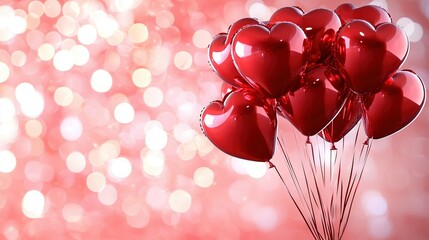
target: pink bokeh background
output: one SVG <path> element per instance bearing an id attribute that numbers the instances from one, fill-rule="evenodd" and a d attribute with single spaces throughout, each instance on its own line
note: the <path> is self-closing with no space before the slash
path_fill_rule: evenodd
<path id="1" fill-rule="evenodd" d="M 277 8 L 296 5 L 307 11 L 320 7 L 334 9 L 342 1 L 263 1 L 131 0 L 15 1 L 1 0 L 0 5 L 0 239 L 218 239 L 227 240 L 250 239 L 310 239 L 310 235 L 276 173 L 264 165 L 231 158 L 214 147 L 201 132 L 199 125 L 200 110 L 211 101 L 220 98 L 221 82 L 209 67 L 207 60 L 207 46 L 215 34 L 226 31 L 229 25 L 240 18 L 251 16 L 265 21 Z M 392 136 L 374 142 L 358 192 L 344 239 L 406 239 L 421 240 L 429 238 L 429 130 L 429 108 L 426 107 L 418 118 L 406 129 Z M 396 23 L 404 28 L 411 41 L 409 57 L 403 67 L 412 69 L 429 85 L 429 64 L 426 57 L 429 53 L 429 0 L 392 1 L 352 1 L 357 6 L 371 3 L 385 7 Z"/>

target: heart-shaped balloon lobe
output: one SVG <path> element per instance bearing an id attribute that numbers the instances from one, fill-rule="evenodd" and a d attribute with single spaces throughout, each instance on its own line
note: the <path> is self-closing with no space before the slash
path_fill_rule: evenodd
<path id="1" fill-rule="evenodd" d="M 215 36 L 208 48 L 208 54 L 209 62 L 211 67 L 218 76 L 226 82 L 234 86 L 239 87 L 248 85 L 247 83 L 240 74 L 237 70 L 233 62 L 231 55 L 231 45 L 232 39 L 238 30 L 247 25 L 252 24 L 259 24 L 258 20 L 251 18 L 244 18 L 237 21 L 229 27 L 228 33 L 222 33 Z"/>
<path id="2" fill-rule="evenodd" d="M 378 6 L 372 5 L 367 5 L 356 8 L 353 4 L 348 3 L 344 3 L 337 7 L 335 11 L 340 18 L 342 23 L 345 24 L 352 20 L 359 19 L 364 20 L 368 22 L 375 27 L 382 23 L 391 23 L 392 20 L 388 12 L 384 9 Z"/>
<path id="3" fill-rule="evenodd" d="M 203 111 L 201 117 L 201 125 L 205 134 L 216 147 L 228 154 L 239 158 L 256 161 L 266 161 L 270 160 L 274 153 L 277 128 L 276 112 L 270 102 L 254 90 L 248 89 L 241 89 L 228 94 L 224 102 L 216 101 L 209 104 Z"/>
<path id="4" fill-rule="evenodd" d="M 343 105 L 346 97 L 346 91 L 341 75 L 332 68 L 320 65 L 315 65 L 305 73 L 297 86 L 287 94 L 277 100 L 278 108 L 287 119 L 305 136 L 311 136 L 317 134 L 329 124 L 339 111 Z"/>
<path id="5" fill-rule="evenodd" d="M 406 35 L 400 27 L 390 23 L 384 23 L 379 25 L 375 28 L 367 22 L 362 20 L 353 20 L 342 27 L 338 33 L 337 44 L 336 57 L 342 67 L 346 82 L 351 89 L 357 93 L 363 94 L 368 93 L 375 93 L 379 91 L 384 82 L 396 72 L 405 60 L 408 53 L 409 43 Z"/>
<path id="6" fill-rule="evenodd" d="M 238 70 L 251 86 L 269 98 L 276 98 L 281 96 L 290 89 L 302 67 L 303 59 L 304 44 L 306 37 L 303 31 L 296 25 L 292 23 L 278 23 L 271 27 L 271 29 L 265 26 L 257 25 L 252 25 L 241 29 L 236 35 L 233 40 L 232 47 L 232 53 L 233 59 Z"/>
<path id="7" fill-rule="evenodd" d="M 399 71 L 384 84 L 380 92 L 373 95 L 366 96 L 364 100 L 364 109 L 363 116 L 366 133 L 369 138 L 379 139 L 392 134 L 404 128 L 412 122 L 420 113 L 424 105 L 426 97 L 425 94 L 425 88 L 421 79 L 414 73 L 410 71 Z"/>
<path id="8" fill-rule="evenodd" d="M 329 142 L 333 143 L 337 142 L 343 138 L 346 134 L 352 130 L 361 118 L 361 103 L 358 95 L 350 91 L 349 92 L 345 102 L 343 106 L 332 122 L 328 124 L 319 135 Z"/>
<path id="9" fill-rule="evenodd" d="M 270 19 L 269 24 L 274 24 L 285 21 L 297 24 L 305 33 L 309 40 L 308 50 L 310 55 L 310 60 L 318 60 L 322 56 L 329 54 L 330 46 L 334 39 L 335 34 L 341 26 L 341 22 L 338 16 L 331 10 L 322 8 L 313 10 L 307 13 L 305 13 L 300 9 L 296 7 L 284 7 L 275 12 Z"/>

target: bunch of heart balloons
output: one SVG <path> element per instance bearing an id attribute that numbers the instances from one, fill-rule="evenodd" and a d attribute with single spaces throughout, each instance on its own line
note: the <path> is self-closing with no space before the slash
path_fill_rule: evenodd
<path id="1" fill-rule="evenodd" d="M 368 5 L 357 8 L 350 4 L 339 5 L 334 11 L 322 8 L 315 9 L 306 13 L 298 7 L 285 7 L 277 10 L 268 21 L 262 21 L 252 18 L 243 18 L 233 23 L 226 33 L 221 33 L 215 36 L 208 49 L 209 62 L 214 72 L 225 82 L 222 91 L 222 100 L 211 102 L 201 113 L 201 126 L 205 134 L 216 147 L 230 155 L 244 159 L 263 162 L 271 159 L 274 153 L 277 134 L 277 116 L 288 119 L 293 126 L 305 136 L 318 135 L 333 144 L 341 139 L 362 119 L 367 138 L 379 139 L 395 133 L 410 124 L 422 110 L 425 100 L 425 88 L 421 79 L 412 70 L 400 70 L 409 52 L 409 41 L 404 31 L 392 22 L 390 15 L 381 7 Z"/>

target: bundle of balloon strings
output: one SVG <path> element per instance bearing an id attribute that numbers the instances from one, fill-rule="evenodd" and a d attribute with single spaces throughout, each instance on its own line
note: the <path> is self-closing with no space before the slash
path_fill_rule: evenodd
<path id="1" fill-rule="evenodd" d="M 306 13 L 298 7 L 285 7 L 277 10 L 267 22 L 251 18 L 244 18 L 232 23 L 227 32 L 216 35 L 208 48 L 209 64 L 223 82 L 221 93 L 222 99 L 210 103 L 201 113 L 200 121 L 203 132 L 216 147 L 231 156 L 252 161 L 266 162 L 276 170 L 314 239 L 337 240 L 343 237 L 356 193 L 370 151 L 372 139 L 384 138 L 408 126 L 421 113 L 425 100 L 425 88 L 421 79 L 412 70 L 400 70 L 409 52 L 409 41 L 404 31 L 393 23 L 389 13 L 380 7 L 368 5 L 357 8 L 350 4 L 342 4 L 334 10 L 319 8 Z M 282 154 L 284 175 L 272 161 L 276 145 Z M 284 120 L 291 126 L 285 131 L 278 131 L 278 123 Z"/>

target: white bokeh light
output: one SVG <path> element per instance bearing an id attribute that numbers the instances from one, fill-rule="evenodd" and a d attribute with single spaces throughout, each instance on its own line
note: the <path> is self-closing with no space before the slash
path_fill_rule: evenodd
<path id="1" fill-rule="evenodd" d="M 4 82 L 9 78 L 10 74 L 10 70 L 8 66 L 4 62 L 0 62 L 0 83 Z"/>
<path id="2" fill-rule="evenodd" d="M 117 201 L 118 196 L 118 192 L 116 188 L 112 185 L 111 184 L 107 184 L 101 191 L 99 191 L 97 195 L 98 199 L 102 204 L 107 206 L 112 205 Z"/>
<path id="3" fill-rule="evenodd" d="M 96 28 L 92 25 L 91 24 L 87 24 L 82 26 L 81 26 L 78 31 L 78 39 L 82 44 L 87 45 L 93 44 L 96 41 L 97 37 L 97 32 Z"/>
<path id="4" fill-rule="evenodd" d="M 151 151 L 151 150 L 141 154 L 141 159 L 143 163 L 143 168 L 144 172 L 152 176 L 157 176 L 161 175 L 164 170 L 165 158 L 164 153 L 161 151 Z"/>
<path id="5" fill-rule="evenodd" d="M 156 126 L 152 127 L 146 131 L 145 142 L 147 147 L 152 150 L 162 150 L 167 145 L 168 137 L 166 132 L 163 128 Z"/>
<path id="6" fill-rule="evenodd" d="M 132 168 L 132 166 L 130 162 L 127 158 L 123 157 L 119 157 L 110 161 L 109 166 L 109 172 L 111 176 L 122 179 L 127 177 L 131 174 Z"/>
<path id="7" fill-rule="evenodd" d="M 106 177 L 100 172 L 93 172 L 89 174 L 86 179 L 86 182 L 88 189 L 94 192 L 100 192 L 106 185 Z"/>
<path id="8" fill-rule="evenodd" d="M 83 125 L 81 121 L 78 117 L 70 116 L 72 117 L 67 117 L 62 120 L 60 127 L 60 131 L 61 135 L 65 140 L 72 141 L 78 140 L 81 136 L 83 131 Z"/>
<path id="9" fill-rule="evenodd" d="M 16 110 L 14 105 L 12 101 L 10 99 L 6 98 L 0 98 L 0 123 L 5 123 L 11 121 L 15 118 L 16 114 Z"/>
<path id="10" fill-rule="evenodd" d="M 191 195 L 187 192 L 183 190 L 179 189 L 180 190 L 176 190 L 170 194 L 168 201 L 170 208 L 175 212 L 179 213 L 183 213 L 187 212 L 190 208 L 192 203 L 192 199 Z"/>
<path id="11" fill-rule="evenodd" d="M 72 52 L 68 50 L 60 50 L 54 55 L 53 62 L 54 67 L 59 71 L 68 71 L 73 67 L 75 60 L 74 61 L 74 56 Z"/>
<path id="12" fill-rule="evenodd" d="M 213 184 L 214 180 L 214 174 L 212 170 L 210 168 L 206 167 L 199 167 L 194 173 L 194 181 L 197 186 L 204 188 L 210 187 Z"/>
<path id="13" fill-rule="evenodd" d="M 36 91 L 32 84 L 25 82 L 23 82 L 18 85 L 15 89 L 15 96 L 20 105 L 21 110 L 24 115 L 31 118 L 36 118 L 43 112 L 45 104 L 44 101 L 43 95 Z"/>
<path id="14" fill-rule="evenodd" d="M 72 152 L 67 156 L 66 161 L 66 163 L 68 170 L 74 173 L 78 173 L 82 172 L 85 168 L 86 164 L 86 160 L 84 155 L 82 153 L 78 152 Z"/>
<path id="15" fill-rule="evenodd" d="M 133 108 L 131 104 L 124 102 L 126 103 L 121 103 L 116 106 L 114 110 L 114 117 L 117 122 L 125 124 L 130 123 L 134 120 L 135 114 L 134 108 Z"/>
<path id="16" fill-rule="evenodd" d="M 13 171 L 15 169 L 16 165 L 16 158 L 13 152 L 12 152 L 8 150 L 1 150 L 0 153 L 0 173 L 9 173 Z"/>
<path id="17" fill-rule="evenodd" d="M 376 216 L 380 216 L 384 215 L 388 211 L 388 207 L 386 199 L 377 191 L 373 190 L 369 190 L 364 193 L 362 198 L 362 202 L 364 206 L 367 211 L 367 213 Z"/>
<path id="18" fill-rule="evenodd" d="M 162 90 L 156 87 L 150 87 L 146 89 L 143 96 L 143 99 L 146 105 L 150 107 L 155 108 L 161 105 L 163 101 L 163 94 Z"/>
<path id="19" fill-rule="evenodd" d="M 112 76 L 111 76 L 109 72 L 103 69 L 99 69 L 95 71 L 94 71 L 91 77 L 90 82 L 92 89 L 97 92 L 102 93 L 109 91 L 111 89 L 113 82 Z"/>
<path id="20" fill-rule="evenodd" d="M 21 203 L 22 210 L 24 214 L 26 217 L 36 219 L 34 218 L 39 218 L 43 217 L 44 210 L 45 206 L 45 198 L 43 194 L 40 191 L 36 190 L 31 190 L 27 192 L 26 192 L 22 200 L 22 205 Z"/>

